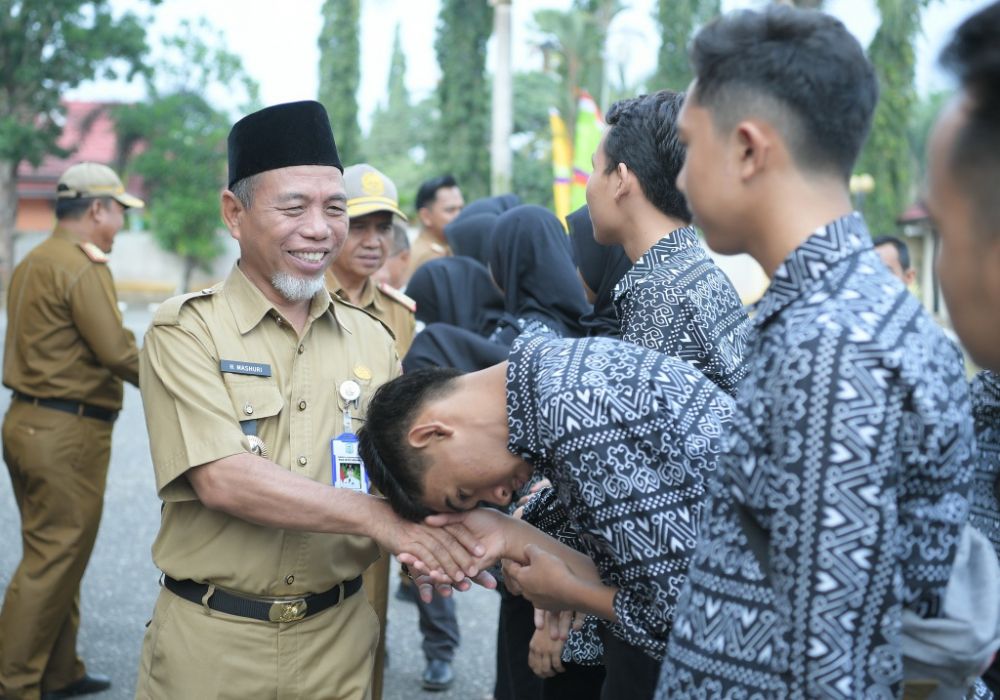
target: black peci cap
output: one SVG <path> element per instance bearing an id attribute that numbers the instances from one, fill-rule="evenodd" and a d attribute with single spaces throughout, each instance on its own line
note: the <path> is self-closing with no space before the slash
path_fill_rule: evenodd
<path id="1" fill-rule="evenodd" d="M 228 136 L 229 187 L 243 178 L 270 170 L 299 165 L 326 165 L 343 170 L 326 110 L 318 101 L 301 101 L 271 106 L 246 116 L 234 124 Z"/>

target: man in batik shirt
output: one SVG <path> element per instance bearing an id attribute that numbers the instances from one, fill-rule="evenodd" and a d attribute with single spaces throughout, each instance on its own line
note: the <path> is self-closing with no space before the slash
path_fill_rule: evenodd
<path id="1" fill-rule="evenodd" d="M 470 511 L 462 515 L 436 516 L 431 524 L 462 526 L 489 540 L 484 562 L 504 557 L 521 563 L 505 570 L 537 609 L 582 611 L 610 622 L 601 633 L 606 671 L 602 698 L 649 698 L 654 691 L 676 601 L 697 537 L 697 524 L 706 482 L 718 459 L 720 440 L 732 406 L 731 398 L 686 362 L 628 343 L 602 338 L 568 340 L 526 335 L 516 339 L 507 362 L 466 376 L 444 368 L 408 373 L 378 391 L 369 406 L 359 448 L 374 483 L 398 513 L 415 521 L 431 513 Z M 481 501 L 506 506 L 513 494 L 536 474 L 547 478 L 578 535 L 583 554 L 561 544 L 525 522 L 477 506 Z"/>
<path id="2" fill-rule="evenodd" d="M 749 252 L 771 277 L 771 285 L 757 305 L 733 422 L 716 478 L 711 481 L 702 528 L 678 607 L 656 698 L 854 698 L 899 696 L 902 682 L 901 616 L 904 607 L 926 617 L 937 613 L 967 514 L 974 441 L 962 362 L 942 332 L 878 259 L 861 216 L 852 211 L 847 179 L 869 128 L 877 96 L 877 80 L 860 44 L 839 21 L 822 13 L 770 5 L 765 11 L 732 13 L 707 26 L 693 41 L 691 56 L 696 75 L 678 122 L 688 153 L 678 181 L 711 248 L 722 253 Z"/>
<path id="3" fill-rule="evenodd" d="M 621 244 L 633 265 L 614 288 L 613 301 L 621 326 L 622 339 L 688 361 L 732 396 L 744 371 L 744 349 L 750 321 L 731 282 L 703 248 L 691 223 L 691 214 L 675 182 L 684 160 L 684 148 L 677 139 L 676 120 L 684 95 L 666 90 L 614 103 L 607 115 L 608 127 L 593 156 L 594 169 L 587 183 L 587 199 L 597 241 L 606 245 Z"/>

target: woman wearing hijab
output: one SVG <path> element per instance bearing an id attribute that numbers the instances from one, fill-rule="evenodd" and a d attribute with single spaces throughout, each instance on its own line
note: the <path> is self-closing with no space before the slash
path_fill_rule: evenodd
<path id="1" fill-rule="evenodd" d="M 595 240 L 593 227 L 587 204 L 566 216 L 569 232 L 579 272 L 594 308 L 580 320 L 587 331 L 587 335 L 619 338 L 621 334 L 620 323 L 613 303 L 612 294 L 615 286 L 632 265 L 621 245 L 602 245 Z"/>
<path id="2" fill-rule="evenodd" d="M 573 262 L 570 242 L 559 220 L 549 210 L 533 205 L 523 205 L 510 210 L 498 217 L 491 241 L 490 254 L 490 270 L 497 285 L 503 292 L 505 311 L 504 317 L 490 339 L 509 346 L 517 335 L 523 332 L 546 333 L 562 337 L 581 337 L 587 333 L 579 320 L 592 309 L 586 299 Z"/>
<path id="3" fill-rule="evenodd" d="M 521 204 L 521 199 L 518 195 L 511 193 L 507 194 L 487 197 L 475 200 L 467 204 L 459 215 L 459 218 L 486 213 L 498 216 L 515 207 Z"/>
<path id="4" fill-rule="evenodd" d="M 484 265 L 488 262 L 490 240 L 498 215 L 493 213 L 484 213 L 459 217 L 445 226 L 444 233 L 454 256 L 462 256 L 474 259 Z"/>
<path id="5" fill-rule="evenodd" d="M 485 337 L 492 333 L 504 312 L 504 301 L 485 266 L 468 257 L 446 257 L 431 260 L 418 268 L 409 282 L 406 292 L 416 303 L 416 319 L 425 324 L 445 323 Z"/>

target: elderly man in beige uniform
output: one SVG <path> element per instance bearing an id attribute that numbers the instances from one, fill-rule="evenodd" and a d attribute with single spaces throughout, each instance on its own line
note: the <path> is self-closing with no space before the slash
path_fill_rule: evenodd
<path id="1" fill-rule="evenodd" d="M 318 102 L 300 102 L 269 107 L 237 121 L 229 135 L 229 185 L 222 195 L 222 216 L 242 255 L 226 280 L 214 288 L 166 301 L 154 316 L 140 357 L 140 376 L 158 492 L 165 505 L 152 555 L 165 578 L 144 642 L 136 698 L 367 698 L 378 631 L 376 616 L 362 594 L 361 573 L 377 558 L 379 545 L 410 565 L 458 581 L 477 574 L 470 551 L 483 551 L 467 532 L 445 537 L 440 530 L 402 522 L 381 499 L 366 494 L 366 475 L 358 467 L 355 438 L 374 388 L 399 372 L 391 335 L 367 313 L 329 296 L 323 274 L 344 243 L 348 225 L 342 170 L 326 112 Z"/>
<path id="2" fill-rule="evenodd" d="M 367 163 L 348 166 L 344 172 L 347 211 L 350 221 L 348 236 L 340 252 L 327 272 L 327 286 L 331 293 L 363 309 L 383 322 L 393 332 L 398 357 L 403 357 L 411 345 L 415 330 L 415 301 L 385 282 L 377 282 L 372 276 L 385 264 L 394 236 L 394 217 L 407 218 L 398 206 L 397 191 L 393 181 Z M 385 652 L 386 617 L 388 606 L 388 585 L 389 557 L 383 556 L 365 572 L 363 579 L 369 601 L 379 616 L 380 637 L 375 658 L 372 683 L 372 700 L 381 700 Z"/>

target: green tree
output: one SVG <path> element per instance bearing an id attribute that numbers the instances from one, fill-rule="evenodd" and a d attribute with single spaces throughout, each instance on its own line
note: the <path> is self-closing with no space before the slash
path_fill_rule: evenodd
<path id="1" fill-rule="evenodd" d="M 917 167 L 917 177 L 922 178 L 927 172 L 926 152 L 930 133 L 938 115 L 951 97 L 953 93 L 946 91 L 935 92 L 920 100 L 914 108 L 908 131 L 908 140 L 913 160 Z"/>
<path id="2" fill-rule="evenodd" d="M 552 106 L 552 95 L 560 88 L 556 76 L 540 72 L 515 73 L 513 81 L 514 101 L 516 106 L 511 142 L 513 146 L 512 177 L 512 187 L 525 203 L 535 204 L 549 208 L 553 208 L 553 181 L 551 133 L 549 119 L 549 110 Z"/>
<path id="3" fill-rule="evenodd" d="M 720 13 L 720 0 L 658 0 L 655 17 L 662 38 L 657 57 L 657 67 L 649 85 L 649 90 L 668 89 L 678 91 L 684 91 L 691 82 L 693 75 L 687 52 L 688 43 L 698 27 Z"/>
<path id="4" fill-rule="evenodd" d="M 490 165 L 489 158 L 491 109 L 488 82 L 485 77 L 486 45 L 492 31 L 492 7 L 484 0 L 442 0 L 434 45 L 441 76 L 436 92 L 438 117 L 430 147 L 430 168 L 437 172 L 449 172 L 454 175 L 468 200 L 486 196 L 490 190 Z"/>
<path id="5" fill-rule="evenodd" d="M 90 79 L 126 76 L 131 79 L 140 70 L 147 50 L 144 23 L 130 11 L 115 18 L 111 0 L 0 0 L 0 269 L 3 273 L 4 288 L 12 265 L 13 239 L 17 208 L 17 198 L 15 181 L 18 164 L 24 160 L 36 165 L 48 154 L 65 154 L 57 146 L 64 110 L 59 101 L 64 92 Z M 145 0 L 150 4 L 158 4 L 159 0 Z"/>
<path id="6" fill-rule="evenodd" d="M 880 96 L 873 120 L 872 130 L 856 169 L 860 173 L 868 173 L 874 178 L 875 188 L 864 200 L 864 213 L 870 228 L 876 234 L 893 232 L 897 216 L 903 211 L 912 195 L 913 161 L 906 126 L 910 123 L 916 101 L 914 85 L 915 63 L 913 42 L 920 27 L 920 14 L 927 0 L 877 0 L 881 16 L 880 26 L 868 49 L 869 57 L 875 68 L 880 87 Z"/>
<path id="7" fill-rule="evenodd" d="M 410 102 L 410 97 L 405 84 L 406 60 L 402 48 L 399 29 L 397 24 L 392 50 L 385 102 L 377 105 L 372 117 L 370 129 L 365 142 L 364 150 L 370 164 L 386 173 L 396 185 L 399 191 L 401 207 L 406 208 L 411 204 L 420 180 L 421 171 L 415 157 L 420 151 L 421 136 L 418 132 L 415 109 Z"/>
<path id="8" fill-rule="evenodd" d="M 360 80 L 359 51 L 360 23 L 360 0 L 326 0 L 322 9 L 323 23 L 318 42 L 320 53 L 318 98 L 328 111 L 341 159 L 346 163 L 358 163 L 364 160 L 360 128 L 358 122 L 358 105 L 356 95 Z"/>
<path id="9" fill-rule="evenodd" d="M 226 183 L 226 141 L 229 128 L 234 116 L 213 107 L 206 95 L 216 89 L 223 90 L 239 114 L 257 108 L 257 85 L 244 72 L 239 58 L 213 43 L 209 38 L 219 34 L 203 21 L 198 24 L 182 23 L 182 34 L 165 40 L 163 55 L 152 78 L 147 81 L 148 100 L 138 104 L 121 106 L 113 111 L 121 150 L 129 169 L 142 177 L 148 196 L 149 217 L 154 236 L 162 248 L 181 257 L 184 263 L 179 289 L 184 292 L 189 290 L 193 271 L 197 268 L 206 269 L 222 249 L 219 216 L 218 192 Z"/>

